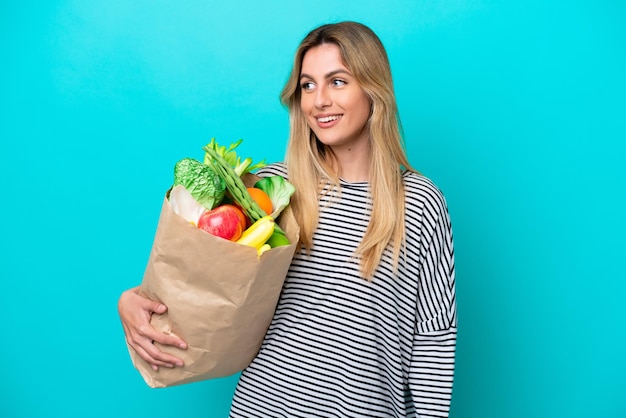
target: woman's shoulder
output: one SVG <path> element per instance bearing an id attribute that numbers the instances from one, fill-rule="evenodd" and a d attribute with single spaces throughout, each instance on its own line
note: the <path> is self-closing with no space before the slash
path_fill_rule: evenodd
<path id="1" fill-rule="evenodd" d="M 447 206 L 445 198 L 442 192 L 433 180 L 419 173 L 410 171 L 406 171 L 403 176 L 407 206 L 408 211 L 412 208 L 420 210 L 428 207 L 430 211 L 434 209 L 438 212 L 447 211 Z"/>
<path id="2" fill-rule="evenodd" d="M 287 170 L 287 165 L 283 162 L 274 162 L 263 167 L 254 173 L 260 177 L 267 177 L 276 175 L 284 177 L 286 179 L 288 179 Z"/>

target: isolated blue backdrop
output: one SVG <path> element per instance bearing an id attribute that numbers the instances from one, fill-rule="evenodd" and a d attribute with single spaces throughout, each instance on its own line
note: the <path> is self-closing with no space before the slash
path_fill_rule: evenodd
<path id="1" fill-rule="evenodd" d="M 410 158 L 415 166 L 435 181 L 447 196 L 455 231 L 457 258 L 459 326 L 458 355 L 452 412 L 453 418 L 554 417 L 626 417 L 624 284 L 626 93 L 626 5 L 619 1 L 398 1 L 293 1 L 101 1 L 3 1 L 0 10 L 0 174 L 2 189 L 0 228 L 0 312 L 2 319 L 0 417 L 225 417 L 237 376 L 167 389 L 149 389 L 129 361 L 115 306 L 120 291 L 140 283 L 165 191 L 171 183 L 173 163 L 186 156 L 201 158 L 201 147 L 213 136 L 225 144 L 244 137 L 241 153 L 275 162 L 283 157 L 288 129 L 287 115 L 277 100 L 296 46 L 308 30 L 321 23 L 350 19 L 367 23 L 380 35 L 390 54 Z"/>

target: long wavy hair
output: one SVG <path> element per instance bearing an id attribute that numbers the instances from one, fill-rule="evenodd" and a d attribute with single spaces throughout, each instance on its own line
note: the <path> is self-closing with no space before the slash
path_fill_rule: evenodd
<path id="1" fill-rule="evenodd" d="M 306 250 L 311 248 L 313 234 L 317 226 L 319 215 L 319 199 L 323 189 L 339 190 L 339 178 L 332 168 L 334 156 L 332 150 L 320 142 L 308 125 L 300 106 L 301 98 L 300 76 L 303 59 L 308 50 L 322 44 L 334 44 L 339 48 L 343 63 L 351 72 L 359 85 L 370 99 L 371 107 L 368 124 L 371 156 L 369 171 L 369 184 L 371 199 L 371 218 L 364 236 L 354 255 L 359 259 L 361 273 L 366 279 L 371 279 L 386 249 L 391 248 L 394 267 L 398 266 L 401 250 L 405 240 L 405 200 L 402 173 L 403 169 L 414 171 L 410 166 L 406 155 L 389 62 L 384 46 L 376 34 L 368 27 L 360 23 L 347 21 L 321 26 L 311 31 L 301 42 L 296 52 L 291 73 L 280 95 L 281 102 L 289 110 L 290 132 L 286 160 L 290 180 L 296 188 L 291 204 L 295 218 L 300 226 L 300 242 Z"/>

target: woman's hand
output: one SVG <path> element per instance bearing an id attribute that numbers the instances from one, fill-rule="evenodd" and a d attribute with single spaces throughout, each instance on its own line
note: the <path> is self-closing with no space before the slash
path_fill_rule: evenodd
<path id="1" fill-rule="evenodd" d="M 155 371 L 161 366 L 170 368 L 183 365 L 183 360 L 161 351 L 152 343 L 157 342 L 164 345 L 169 345 L 184 349 L 188 347 L 183 340 L 174 336 L 165 334 L 152 327 L 150 323 L 151 314 L 164 314 L 168 308 L 161 303 L 155 302 L 139 295 L 137 287 L 123 292 L 118 301 L 118 312 L 126 335 L 126 339 L 130 346 L 146 361 L 150 364 Z"/>

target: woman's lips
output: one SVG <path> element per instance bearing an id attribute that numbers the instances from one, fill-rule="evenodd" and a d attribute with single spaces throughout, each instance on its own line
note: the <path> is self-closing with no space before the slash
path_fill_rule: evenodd
<path id="1" fill-rule="evenodd" d="M 333 115 L 316 115 L 315 118 L 318 125 L 319 126 L 323 128 L 327 128 L 336 125 L 343 115 L 339 114 L 335 114 Z"/>

